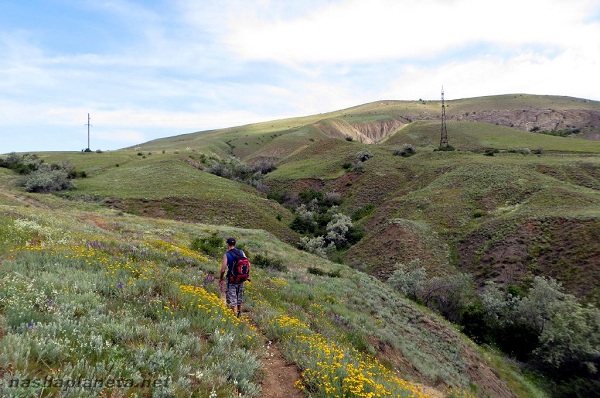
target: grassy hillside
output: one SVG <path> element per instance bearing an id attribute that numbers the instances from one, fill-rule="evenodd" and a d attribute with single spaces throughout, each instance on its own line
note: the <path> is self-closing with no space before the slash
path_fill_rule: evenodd
<path id="1" fill-rule="evenodd" d="M 76 190 L 63 193 L 65 197 L 101 202 L 111 207 L 136 214 L 197 222 L 232 225 L 265 229 L 271 231 L 281 237 L 290 240 L 294 240 L 294 234 L 285 226 L 291 217 L 289 211 L 273 201 L 267 200 L 259 195 L 255 189 L 246 185 L 207 173 L 193 166 L 196 153 L 189 151 L 185 154 L 167 153 L 113 151 L 99 154 L 76 153 L 72 154 L 54 153 L 40 156 L 46 163 L 59 163 L 65 160 L 70 161 L 76 169 L 86 172 L 88 177 L 76 181 Z"/>
<path id="2" fill-rule="evenodd" d="M 540 396 L 544 395 L 492 353 L 482 351 L 434 313 L 407 300 L 386 281 L 400 264 L 420 263 L 430 279 L 470 273 L 480 289 L 489 280 L 513 291 L 526 291 L 536 276 L 552 276 L 580 299 L 598 306 L 600 302 L 600 192 L 600 141 L 585 139 L 583 134 L 563 137 L 524 131 L 530 120 L 548 124 L 564 117 L 572 127 L 578 114 L 587 132 L 600 131 L 594 119 L 600 103 L 564 97 L 513 95 L 448 101 L 448 135 L 455 152 L 438 151 L 440 101 L 382 101 L 328 113 L 164 138 L 122 150 L 102 153 L 37 153 L 46 164 L 69 164 L 87 177 L 73 180 L 75 189 L 52 195 L 27 194 L 14 185 L 19 176 L 0 167 L 1 282 L 8 287 L 0 307 L 0 343 L 17 349 L 8 351 L 3 360 L 24 375 L 39 376 L 50 370 L 67 376 L 88 375 L 96 367 L 101 377 L 171 379 L 168 390 L 176 396 L 229 396 L 240 391 L 245 396 L 259 396 L 260 385 L 268 389 L 278 385 L 265 355 L 276 355 L 293 383 L 285 393 L 322 397 L 353 391 L 356 396 L 420 393 L 436 396 Z M 289 228 L 301 198 L 315 194 L 337 196 L 336 206 L 364 233 L 358 242 L 329 255 L 336 263 L 296 249 L 301 234 Z M 191 249 L 194 237 L 223 237 L 236 234 L 256 262 L 255 278 L 248 288 L 248 317 L 241 323 L 224 310 L 213 280 L 219 259 Z M 209 173 L 212 166 L 230 164 L 243 170 L 264 161 L 277 167 L 249 185 Z M 244 365 L 245 374 L 237 374 L 222 347 L 237 339 L 234 358 Z M 95 348 L 75 342 L 72 333 L 83 328 L 90 340 L 104 344 Z M 121 320 L 110 330 L 97 323 L 107 317 Z M 417 152 L 411 157 L 397 156 L 408 145 Z M 51 345 L 72 347 L 71 354 L 60 354 Z M 38 302 L 31 311 L 19 314 L 25 302 Z M 515 116 L 521 124 L 510 127 L 506 118 Z M 165 329 L 173 339 L 160 340 Z M 49 365 L 32 365 L 38 358 Z M 59 341 L 42 345 L 40 340 Z"/>
<path id="3" fill-rule="evenodd" d="M 46 196 L 36 206 L 0 205 L 0 286 L 0 342 L 4 385 L 11 383 L 10 394 L 56 396 L 60 393 L 71 396 L 129 394 L 148 396 L 152 393 L 173 396 L 270 396 L 260 388 L 270 376 L 268 362 L 276 351 L 301 371 L 296 385 L 287 386 L 290 394 L 302 390 L 323 397 L 352 392 L 355 397 L 369 396 L 369 391 L 382 396 L 428 396 L 451 387 L 456 394 L 511 396 L 510 388 L 522 396 L 538 393 L 506 365 L 502 365 L 503 379 L 491 372 L 491 353 L 483 353 L 436 316 L 423 311 L 374 278 L 294 249 L 265 232 L 130 216 L 83 203 L 61 209 L 48 209 L 56 200 Z M 252 281 L 247 287 L 247 312 L 242 320 L 236 318 L 224 308 L 214 276 L 219 266 L 218 258 L 189 249 L 192 239 L 213 234 L 223 237 L 235 234 L 255 263 Z M 318 276 L 306 271 L 313 266 L 338 277 Z M 76 380 L 88 383 L 69 386 L 57 384 Z M 40 385 L 45 378 L 52 384 Z M 15 194 L 3 188 L 4 195 Z M 108 379 L 120 385 L 107 385 Z"/>

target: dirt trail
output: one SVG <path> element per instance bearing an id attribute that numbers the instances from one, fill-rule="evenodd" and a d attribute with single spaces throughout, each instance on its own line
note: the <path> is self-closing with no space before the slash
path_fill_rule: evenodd
<path id="1" fill-rule="evenodd" d="M 265 351 L 261 359 L 263 376 L 261 383 L 261 398 L 306 398 L 305 394 L 295 386 L 295 382 L 300 379 L 301 375 L 299 370 L 295 364 L 287 362 L 277 344 L 265 338 Z M 258 333 L 263 334 L 256 323 L 254 323 L 247 312 L 243 312 L 241 319 L 251 324 Z M 220 298 L 225 301 L 223 292 Z"/>
<path id="2" fill-rule="evenodd" d="M 273 344 L 269 341 L 266 346 L 266 356 L 262 359 L 264 375 L 261 385 L 262 389 L 261 398 L 306 398 L 303 392 L 293 385 L 300 377 L 300 372 L 294 364 L 287 363 L 277 345 Z"/>

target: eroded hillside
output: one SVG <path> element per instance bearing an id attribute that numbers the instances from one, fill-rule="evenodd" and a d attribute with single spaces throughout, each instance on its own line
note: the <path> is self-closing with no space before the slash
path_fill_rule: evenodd
<path id="1" fill-rule="evenodd" d="M 383 101 L 333 112 L 166 138 L 123 150 L 100 154 L 60 153 L 40 154 L 47 163 L 67 161 L 88 177 L 75 180 L 75 189 L 39 203 L 39 196 L 10 191 L 1 197 L 4 206 L 60 209 L 63 203 L 108 207 L 119 211 L 115 216 L 90 215 L 112 233 L 127 233 L 126 239 L 138 239 L 146 234 L 117 221 L 127 213 L 156 219 L 142 223 L 162 223 L 202 236 L 258 229 L 268 232 L 245 232 L 251 253 L 268 256 L 264 284 L 257 282 L 251 320 L 272 340 L 281 339 L 281 349 L 293 352 L 295 346 L 281 337 L 287 333 L 300 338 L 329 338 L 349 344 L 343 354 L 358 360 L 364 352 L 393 367 L 413 382 L 442 390 L 448 386 L 473 386 L 477 396 L 529 396 L 505 378 L 470 345 L 440 319 L 415 307 L 387 282 L 398 268 L 413 264 L 423 266 L 427 278 L 443 278 L 466 274 L 473 277 L 479 291 L 491 280 L 504 289 L 525 294 L 536 277 L 553 277 L 580 300 L 597 305 L 600 301 L 599 273 L 600 251 L 600 141 L 593 139 L 599 130 L 600 103 L 565 97 L 511 95 L 447 101 L 449 142 L 457 151 L 439 151 L 440 101 Z M 345 215 L 362 234 L 353 244 L 318 253 L 343 265 L 295 249 L 306 231 L 292 230 L 302 198 L 332 197 L 337 211 Z M 300 369 L 310 368 L 302 355 L 294 360 Z M 13 182 L 16 177 L 3 169 L 2 180 Z M 255 165 L 268 165 L 268 172 L 255 174 Z M 245 173 L 253 181 L 235 179 Z"/>

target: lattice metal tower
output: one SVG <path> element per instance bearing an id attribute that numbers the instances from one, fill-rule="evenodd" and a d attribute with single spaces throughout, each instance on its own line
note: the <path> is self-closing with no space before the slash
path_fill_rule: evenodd
<path id="1" fill-rule="evenodd" d="M 448 136 L 446 124 L 445 104 L 444 97 L 444 92 L 443 87 L 442 85 L 441 96 L 442 111 L 441 122 L 441 135 L 439 148 L 446 148 L 449 146 L 448 141 Z"/>

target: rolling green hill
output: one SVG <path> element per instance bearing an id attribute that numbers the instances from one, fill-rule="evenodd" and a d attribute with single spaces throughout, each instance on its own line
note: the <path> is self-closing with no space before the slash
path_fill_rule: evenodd
<path id="1" fill-rule="evenodd" d="M 31 321 L 15 314 L 28 299 L 62 302 L 59 313 L 37 306 L 28 315 L 46 337 L 50 327 L 68 329 L 67 323 L 79 322 L 91 336 L 98 326 L 93 317 L 123 315 L 113 332 L 100 327 L 102 339 L 113 345 L 118 364 L 105 349 L 78 370 L 72 366 L 79 354 L 51 357 L 41 348 L 24 362 L 11 350 L 3 363 L 12 363 L 23 374 L 42 375 L 47 369 L 30 365 L 36 357 L 51 362 L 47 366 L 75 377 L 95 367 L 115 366 L 120 375 L 169 376 L 176 380 L 175 396 L 186 396 L 196 388 L 200 395 L 241 393 L 257 397 L 260 384 L 269 385 L 269 364 L 261 358 L 265 342 L 274 341 L 282 363 L 292 363 L 303 374 L 289 374 L 310 397 L 340 395 L 339 384 L 329 385 L 325 375 L 350 381 L 353 368 L 365 391 L 414 391 L 433 396 L 545 396 L 518 371 L 491 352 L 476 346 L 437 315 L 403 297 L 388 281 L 399 264 L 420 263 L 429 278 L 446 278 L 466 273 L 473 276 L 479 291 L 489 280 L 510 291 L 527 291 L 535 277 L 552 276 L 581 301 L 600 305 L 600 139 L 599 102 L 564 97 L 518 94 L 447 101 L 449 142 L 457 151 L 439 151 L 440 101 L 381 101 L 327 113 L 163 138 L 122 150 L 99 153 L 37 153 L 46 164 L 70 164 L 86 177 L 73 180 L 75 189 L 50 195 L 25 193 L 15 184 L 20 176 L 0 167 L 0 212 L 3 282 L 7 287 L 19 275 L 35 279 L 33 290 L 46 292 L 38 299 L 23 280 L 0 299 L 0 344 L 33 345 L 27 326 Z M 237 355 L 249 370 L 246 378 L 234 379 L 222 354 L 223 337 L 236 335 L 238 323 L 223 312 L 225 331 L 194 319 L 222 311 L 212 280 L 219 259 L 190 249 L 194 237 L 237 235 L 260 264 L 248 294 L 250 342 L 236 345 Z M 362 238 L 322 258 L 296 249 L 303 234 L 290 228 L 303 197 L 334 197 L 339 211 L 351 217 Z M 144 354 L 164 361 L 161 370 L 126 365 Z M 234 179 L 261 163 L 275 166 L 265 174 L 252 172 L 250 185 Z M 47 264 L 56 264 L 59 273 L 72 276 L 73 290 L 55 280 Z M 174 340 L 162 347 L 159 334 L 172 319 Z M 207 300 L 200 309 L 185 309 L 188 293 Z M 167 352 L 169 346 L 180 355 L 188 345 L 195 347 L 178 362 Z M 333 352 L 334 362 L 310 361 L 320 352 Z M 90 269 L 76 255 L 92 252 Z M 140 308 L 159 302 L 158 316 Z M 407 145 L 415 150 L 413 156 L 398 156 Z M 229 166 L 230 179 L 213 174 Z M 179 336 L 193 334 L 200 339 L 196 344 Z M 42 277 L 37 278 L 37 264 L 43 264 Z M 130 279 L 132 290 L 121 290 Z M 88 349 L 75 344 L 75 353 Z M 85 300 L 74 295 L 83 291 Z M 97 288 L 91 281 L 100 277 Z"/>

